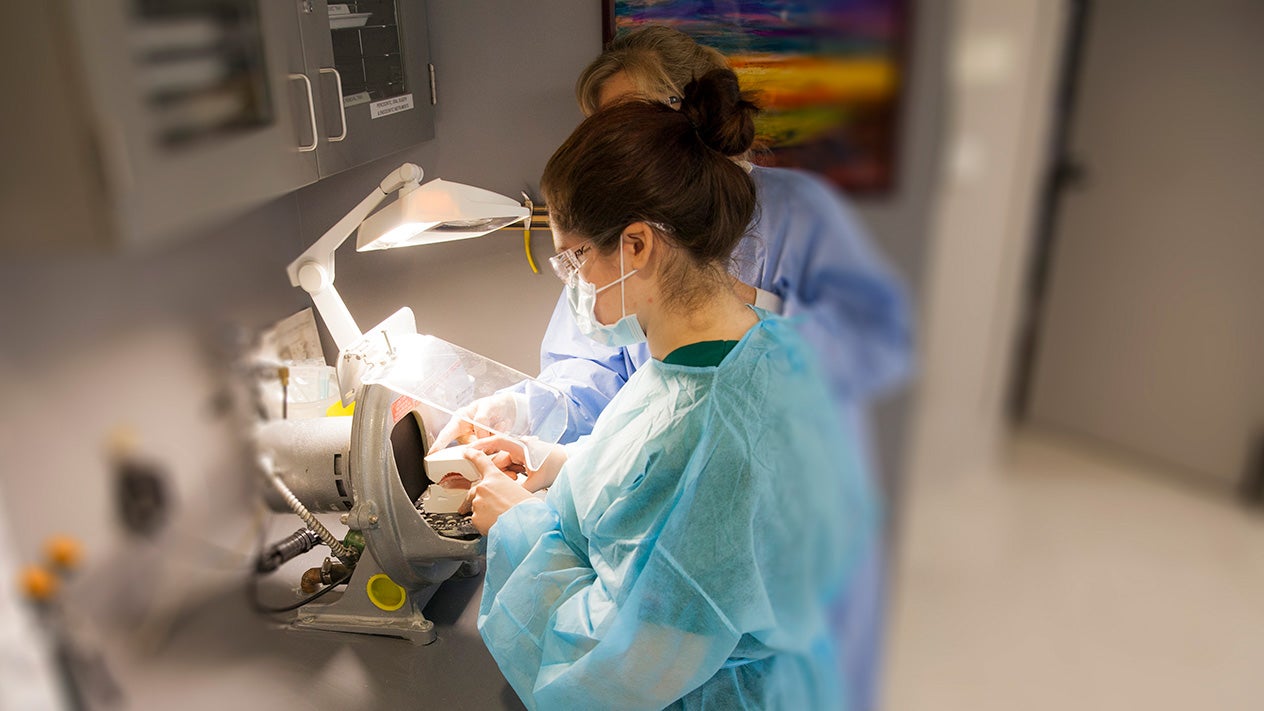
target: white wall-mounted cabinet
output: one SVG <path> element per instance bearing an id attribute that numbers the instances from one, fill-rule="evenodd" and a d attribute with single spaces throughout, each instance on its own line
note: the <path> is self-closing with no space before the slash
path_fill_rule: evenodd
<path id="1" fill-rule="evenodd" d="M 11 103 L 4 116 L 4 160 L 0 162 L 0 246 L 5 251 L 45 251 L 86 246 L 126 247 L 159 243 L 342 170 L 434 137 L 431 79 L 424 0 L 378 0 L 330 5 L 322 0 L 49 0 L 28 5 L 21 21 L 4 23 L 0 36 L 18 71 L 6 73 L 5 95 L 28 99 Z"/>

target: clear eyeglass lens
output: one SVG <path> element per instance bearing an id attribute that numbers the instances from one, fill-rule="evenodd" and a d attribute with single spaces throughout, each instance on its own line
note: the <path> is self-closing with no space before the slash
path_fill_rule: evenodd
<path id="1" fill-rule="evenodd" d="M 574 249 L 564 251 L 550 258 L 549 262 L 558 278 L 567 284 L 571 280 L 585 261 L 583 256 L 590 246 L 586 244 Z"/>

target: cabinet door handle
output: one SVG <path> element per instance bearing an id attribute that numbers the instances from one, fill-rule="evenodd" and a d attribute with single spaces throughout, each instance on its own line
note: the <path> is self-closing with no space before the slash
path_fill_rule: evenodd
<path id="1" fill-rule="evenodd" d="M 334 75 L 337 88 L 337 92 L 336 96 L 340 110 L 341 126 L 341 132 L 338 136 L 326 138 L 330 142 L 338 142 L 344 140 L 347 135 L 347 124 L 345 110 L 345 106 L 343 102 L 342 87 L 340 73 L 334 68 L 320 68 L 319 72 L 323 74 L 330 73 Z"/>
<path id="2" fill-rule="evenodd" d="M 298 152 L 308 152 L 316 150 L 318 142 L 318 136 L 311 80 L 305 74 L 297 73 L 292 73 L 287 76 L 291 80 L 302 80 L 305 84 L 311 129 L 313 140 L 310 146 L 300 144 L 298 148 Z"/>

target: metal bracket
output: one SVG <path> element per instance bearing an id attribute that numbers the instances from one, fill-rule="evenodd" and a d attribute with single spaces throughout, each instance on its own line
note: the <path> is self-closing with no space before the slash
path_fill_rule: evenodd
<path id="1" fill-rule="evenodd" d="M 377 528 L 380 521 L 380 514 L 376 503 L 371 500 L 361 500 L 356 502 L 347 516 L 346 525 L 351 529 L 360 531 Z"/>

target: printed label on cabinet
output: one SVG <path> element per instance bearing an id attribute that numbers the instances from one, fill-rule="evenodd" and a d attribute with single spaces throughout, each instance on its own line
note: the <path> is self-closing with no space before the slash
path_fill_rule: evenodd
<path id="1" fill-rule="evenodd" d="M 353 94 L 343 97 L 343 107 L 349 107 L 369 102 L 371 99 L 370 95 L 367 91 Z"/>
<path id="2" fill-rule="evenodd" d="M 404 95 L 387 99 L 370 104 L 370 113 L 371 119 L 375 119 L 392 114 L 413 109 L 414 105 L 413 94 L 409 93 Z"/>

